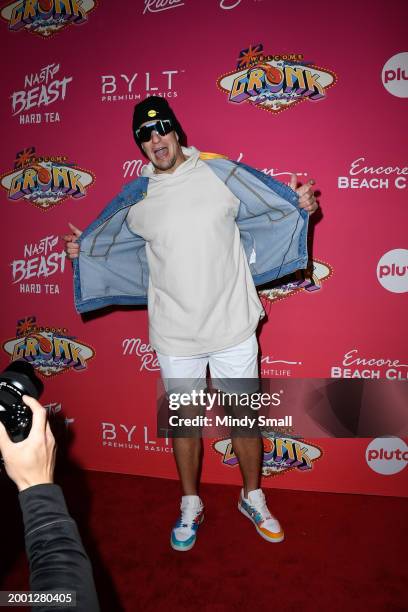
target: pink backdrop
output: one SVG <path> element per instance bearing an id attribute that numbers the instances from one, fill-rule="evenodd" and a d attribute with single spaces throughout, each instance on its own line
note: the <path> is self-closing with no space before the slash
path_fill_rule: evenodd
<path id="1" fill-rule="evenodd" d="M 389 6 L 377 0 L 368 5 L 347 0 L 329 7 L 324 1 L 284 4 L 263 0 L 148 0 L 43 2 L 2 2 L 1 9 L 3 56 L 1 120 L 4 134 L 0 157 L 3 256 L 1 262 L 3 297 L 1 367 L 19 355 L 32 360 L 35 367 L 44 366 L 38 359 L 54 350 L 53 368 L 41 372 L 46 385 L 43 401 L 51 413 L 62 413 L 73 436 L 72 455 L 84 468 L 176 478 L 170 443 L 155 436 L 155 404 L 158 367 L 148 342 L 146 310 L 123 309 L 82 320 L 73 307 L 71 266 L 63 258 L 60 237 L 69 221 L 84 228 L 127 181 L 137 177 L 143 162 L 130 130 L 133 104 L 150 93 L 166 97 L 179 117 L 190 142 L 201 150 L 223 153 L 286 181 L 294 171 L 301 182 L 315 177 L 322 210 L 312 224 L 314 281 L 303 287 L 290 286 L 263 297 L 269 317 L 260 334 L 263 376 L 296 378 L 346 376 L 407 380 L 408 356 L 404 338 L 408 264 L 406 189 L 408 185 L 407 155 L 401 136 L 406 130 L 408 72 L 405 31 L 408 9 L 402 0 Z M 307 465 L 278 470 L 272 459 L 265 468 L 264 486 L 298 489 L 407 495 L 407 439 L 341 439 L 302 440 L 299 446 L 308 457 Z M 259 100 L 232 102 L 224 88 L 235 79 L 222 77 L 249 69 L 243 64 L 236 69 L 241 50 L 258 51 L 257 63 L 281 68 L 288 80 L 291 56 L 303 70 L 296 83 L 286 83 L 285 95 L 275 87 L 276 112 L 266 112 Z M 228 464 L 228 440 L 214 445 L 209 440 L 203 474 L 204 481 L 239 483 L 239 468 Z M 51 156 L 60 186 L 51 196 L 45 185 Z M 61 29 L 53 29 L 54 17 Z"/>

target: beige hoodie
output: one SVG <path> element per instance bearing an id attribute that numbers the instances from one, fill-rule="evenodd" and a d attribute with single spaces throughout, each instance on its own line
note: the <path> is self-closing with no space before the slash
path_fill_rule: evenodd
<path id="1" fill-rule="evenodd" d="M 149 177 L 147 198 L 132 206 L 128 214 L 129 228 L 146 240 L 146 251 L 150 274 L 148 296 L 149 330 L 151 345 L 159 352 L 174 356 L 190 356 L 209 353 L 231 347 L 247 339 L 255 330 L 263 312 L 240 240 L 239 230 L 235 220 L 240 202 L 205 163 L 201 160 L 197 149 L 191 147 L 182 149 L 187 159 L 172 173 L 155 174 L 151 163 L 144 168 L 143 175 Z"/>

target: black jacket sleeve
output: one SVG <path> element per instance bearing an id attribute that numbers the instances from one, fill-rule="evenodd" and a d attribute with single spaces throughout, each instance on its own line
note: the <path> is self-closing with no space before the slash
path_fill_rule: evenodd
<path id="1" fill-rule="evenodd" d="M 54 484 L 42 484 L 27 488 L 19 494 L 19 500 L 23 515 L 26 548 L 30 569 L 30 586 L 33 591 L 40 591 L 63 590 L 76 592 L 76 607 L 71 609 L 81 612 L 99 612 L 99 605 L 94 582 L 91 564 L 82 544 L 76 523 L 69 515 L 61 488 Z M 56 605 L 56 607 L 35 607 L 36 611 L 48 612 L 62 609 Z"/>

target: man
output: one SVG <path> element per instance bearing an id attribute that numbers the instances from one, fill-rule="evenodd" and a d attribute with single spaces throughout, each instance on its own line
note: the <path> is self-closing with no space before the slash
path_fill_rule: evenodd
<path id="1" fill-rule="evenodd" d="M 186 148 L 180 145 L 181 127 L 167 101 L 159 97 L 150 97 L 135 106 L 133 120 L 133 131 L 136 142 L 150 162 L 139 179 L 127 185 L 83 234 L 71 225 L 72 234 L 65 236 L 67 255 L 74 260 L 75 296 L 77 311 L 83 312 L 111 304 L 140 304 L 148 302 L 150 343 L 156 351 L 166 389 L 177 379 L 189 380 L 193 388 L 204 388 L 207 364 L 213 379 L 258 379 L 258 347 L 255 332 L 263 311 L 254 283 L 261 284 L 306 266 L 307 212 L 314 212 L 317 206 L 311 187 L 313 180 L 295 192 L 288 187 L 243 164 L 232 162 L 220 156 L 200 153 L 194 147 Z M 182 486 L 181 515 L 171 533 L 171 545 L 176 550 L 185 551 L 193 548 L 198 527 L 203 518 L 203 504 L 198 494 L 198 479 L 201 448 L 201 438 L 194 436 L 173 438 L 174 454 Z M 259 484 L 262 455 L 262 443 L 259 437 L 232 437 L 233 449 L 238 459 L 243 479 L 243 486 L 238 506 L 240 511 L 253 521 L 259 534 L 268 542 L 281 542 L 285 536 L 277 519 L 271 515 Z M 296 188 L 296 177 L 292 176 L 291 187 Z"/>
<path id="2" fill-rule="evenodd" d="M 0 452 L 3 458 L 6 472 L 16 485 L 19 491 L 19 501 L 22 512 L 25 531 L 25 545 L 30 568 L 30 587 L 32 591 L 42 591 L 46 594 L 52 591 L 64 591 L 75 594 L 76 600 L 75 609 L 79 612 L 99 612 L 100 608 L 96 592 L 91 564 L 84 548 L 75 522 L 69 514 L 61 488 L 53 482 L 56 448 L 54 438 L 47 420 L 46 411 L 36 399 L 24 395 L 22 399 L 33 413 L 32 427 L 27 438 L 14 444 L 9 437 L 4 425 L 0 422 Z M 43 611 L 62 610 L 64 600 L 61 595 L 61 605 L 55 597 L 52 604 L 36 605 L 35 610 Z"/>

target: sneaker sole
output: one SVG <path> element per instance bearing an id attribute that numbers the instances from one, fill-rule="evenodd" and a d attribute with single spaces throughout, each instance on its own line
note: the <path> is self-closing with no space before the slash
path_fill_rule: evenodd
<path id="1" fill-rule="evenodd" d="M 238 510 L 253 523 L 259 535 L 265 540 L 272 543 L 279 543 L 283 541 L 284 539 L 284 534 L 281 535 L 276 537 L 270 537 L 261 531 L 256 523 L 253 519 L 241 505 L 239 501 L 238 503 Z"/>
<path id="2" fill-rule="evenodd" d="M 198 529 L 196 535 L 196 536 L 192 542 L 192 543 L 186 546 L 180 545 L 178 545 L 173 542 L 172 536 L 170 536 L 170 543 L 172 548 L 177 551 L 182 552 L 191 550 L 194 546 L 196 542 Z M 204 515 L 202 515 L 199 525 L 201 525 L 204 519 Z"/>

